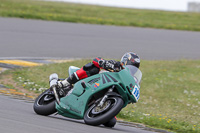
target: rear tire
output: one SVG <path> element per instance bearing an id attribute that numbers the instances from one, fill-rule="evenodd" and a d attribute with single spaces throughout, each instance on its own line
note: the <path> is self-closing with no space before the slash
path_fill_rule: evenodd
<path id="1" fill-rule="evenodd" d="M 43 93 L 39 95 L 37 99 L 36 99 L 34 103 L 33 108 L 35 112 L 36 113 L 40 115 L 44 115 L 45 116 L 50 115 L 56 112 L 57 112 L 55 106 L 55 98 L 52 92 L 52 90 L 51 92 L 48 88 L 47 90 L 43 92 Z"/>
<path id="2" fill-rule="evenodd" d="M 110 128 L 114 127 L 117 121 L 115 117 L 113 118 L 107 122 L 103 124 L 105 127 L 110 127 Z"/>
<path id="3" fill-rule="evenodd" d="M 105 101 L 104 105 L 105 103 L 106 105 L 105 104 L 102 110 L 100 107 L 100 109 L 96 106 L 99 104 L 93 104 L 86 112 L 84 116 L 84 119 L 85 123 L 91 125 L 96 126 L 102 124 L 103 124 L 109 121 L 113 118 L 120 112 L 123 107 L 124 103 L 122 99 L 123 98 L 112 96 L 114 97 L 110 97 Z"/>

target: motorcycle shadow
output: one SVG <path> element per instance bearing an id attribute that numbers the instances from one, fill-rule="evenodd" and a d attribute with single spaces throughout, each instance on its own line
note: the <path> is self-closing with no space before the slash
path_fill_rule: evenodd
<path id="1" fill-rule="evenodd" d="M 64 117 L 60 115 L 51 115 L 47 116 L 55 119 L 62 120 L 63 120 L 67 121 L 81 124 L 85 124 L 83 120 L 72 119 L 70 118 Z"/>
<path id="2" fill-rule="evenodd" d="M 84 123 L 84 120 L 71 119 L 71 118 L 64 117 L 60 115 L 49 115 L 51 116 L 47 116 L 53 119 L 61 120 L 70 122 L 79 124 L 87 126 L 93 127 L 97 128 L 95 127 L 99 128 L 108 129 L 115 131 L 115 130 L 118 131 L 126 132 L 127 131 L 123 129 L 119 129 L 121 128 L 117 126 L 119 124 L 114 125 L 116 126 L 112 128 L 108 127 L 106 127 L 103 125 L 96 126 L 88 125 Z"/>

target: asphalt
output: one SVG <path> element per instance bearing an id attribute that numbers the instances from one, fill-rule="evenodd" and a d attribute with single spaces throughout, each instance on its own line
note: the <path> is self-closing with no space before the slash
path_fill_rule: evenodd
<path id="1" fill-rule="evenodd" d="M 99 25 L 81 24 L 58 22 L 53 22 L 37 20 L 28 20 L 13 18 L 0 18 L 0 59 L 12 58 L 36 58 L 34 59 L 41 58 L 93 58 L 97 56 L 100 56 L 104 58 L 112 58 L 119 59 L 125 52 L 129 51 L 133 51 L 137 53 L 142 59 L 149 60 L 164 60 L 187 59 L 200 59 L 200 51 L 199 53 L 200 45 L 200 32 L 182 31 L 170 30 L 166 30 L 146 28 L 126 27 L 109 26 Z"/>
<path id="2" fill-rule="evenodd" d="M 75 120 L 56 115 L 46 116 L 41 116 L 34 113 L 33 109 L 33 105 L 32 101 L 28 101 L 17 97 L 12 97 L 0 95 L 0 127 L 0 131 L 3 133 L 37 133 L 35 132 L 42 133 L 93 133 L 91 132 L 99 133 L 103 133 L 101 132 L 108 133 L 152 133 L 152 131 L 147 131 L 150 130 L 155 130 L 153 129 L 146 128 L 149 130 L 145 130 L 144 131 L 145 127 L 141 125 L 140 126 L 135 124 L 135 125 L 128 123 L 118 122 L 114 128 L 108 128 L 101 126 L 91 126 L 84 124 L 84 122 L 80 120 Z M 158 131 L 156 132 L 160 131 L 162 130 L 156 130 Z"/>

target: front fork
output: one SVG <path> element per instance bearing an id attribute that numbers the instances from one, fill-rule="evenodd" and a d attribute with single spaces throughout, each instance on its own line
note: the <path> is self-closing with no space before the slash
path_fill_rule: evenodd
<path id="1" fill-rule="evenodd" d="M 99 104 L 96 106 L 102 107 L 105 101 L 107 100 L 108 96 L 109 95 L 104 95 L 104 96 L 101 100 Z M 113 85 L 112 88 L 109 89 L 107 93 L 112 92 L 113 92 L 113 90 L 115 87 L 115 85 Z"/>
<path id="2" fill-rule="evenodd" d="M 58 104 L 59 105 L 60 104 L 60 100 L 58 95 L 56 91 L 56 86 L 53 86 L 52 89 L 53 90 L 56 101 Z"/>
<path id="3" fill-rule="evenodd" d="M 52 89 L 54 93 L 55 98 L 57 103 L 60 104 L 60 100 L 58 95 L 56 91 L 57 82 L 59 79 L 58 80 L 58 75 L 55 73 L 54 73 L 50 75 L 49 78 L 50 86 Z"/>

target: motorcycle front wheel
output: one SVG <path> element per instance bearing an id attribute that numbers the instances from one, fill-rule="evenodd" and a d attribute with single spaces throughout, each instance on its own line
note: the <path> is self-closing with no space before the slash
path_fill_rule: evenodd
<path id="1" fill-rule="evenodd" d="M 45 91 L 37 97 L 34 103 L 33 108 L 35 112 L 36 113 L 40 115 L 44 115 L 45 116 L 50 115 L 56 112 L 57 112 L 55 106 L 55 97 L 52 91 L 49 90 L 51 89 L 48 89 Z"/>
<path id="2" fill-rule="evenodd" d="M 104 102 L 103 106 L 99 107 L 98 104 L 94 104 L 90 107 L 89 108 L 86 112 L 84 116 L 84 120 L 86 124 L 92 125 L 95 126 L 106 123 L 107 122 L 116 116 L 121 110 L 123 108 L 124 102 L 121 97 L 113 97 L 115 96 L 111 97 L 107 98 L 108 99 Z"/>

